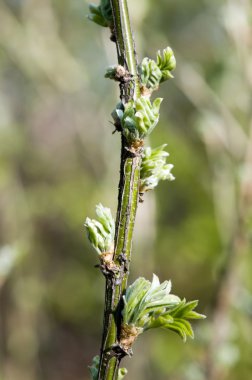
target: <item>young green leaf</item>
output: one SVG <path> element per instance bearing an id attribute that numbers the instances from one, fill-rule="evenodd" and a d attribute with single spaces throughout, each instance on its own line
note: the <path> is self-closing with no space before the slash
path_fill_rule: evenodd
<path id="1" fill-rule="evenodd" d="M 158 277 L 153 275 L 152 283 L 143 278 L 139 278 L 130 286 L 129 286 L 123 299 L 124 301 L 124 308 L 122 312 L 124 331 L 123 341 L 128 347 L 127 340 L 127 336 L 125 336 L 125 332 L 129 331 L 128 341 L 132 343 L 135 340 L 136 336 L 149 329 L 160 327 L 174 331 L 180 335 L 185 342 L 188 336 L 192 338 L 194 337 L 192 327 L 189 321 L 191 319 L 200 319 L 205 318 L 205 316 L 194 311 L 194 309 L 197 305 L 199 301 L 192 301 L 187 303 L 185 300 L 181 300 L 178 296 L 170 294 L 171 288 L 171 281 L 165 281 L 160 284 Z M 134 332 L 134 340 L 130 335 L 131 331 Z"/>
<path id="2" fill-rule="evenodd" d="M 90 4 L 89 3 L 89 8 L 90 14 L 87 15 L 88 19 L 103 27 L 111 27 L 113 18 L 112 15 L 112 11 L 110 3 L 110 0 L 101 0 L 100 5 Z"/>
<path id="3" fill-rule="evenodd" d="M 89 6 L 89 10 L 90 12 L 87 16 L 88 19 L 93 22 L 99 25 L 104 27 L 108 27 L 109 25 L 108 21 L 105 19 L 102 13 L 101 6 L 99 5 L 90 4 Z"/>
<path id="4" fill-rule="evenodd" d="M 135 101 L 131 101 L 126 104 L 123 115 L 121 119 L 122 131 L 127 140 L 130 145 L 137 141 L 141 141 L 142 140 L 151 133 L 157 124 L 159 119 L 159 111 L 162 100 L 161 98 L 156 98 L 151 104 L 150 100 L 142 96 Z"/>
<path id="5" fill-rule="evenodd" d="M 149 89 L 156 90 L 159 86 L 162 77 L 162 73 L 160 69 L 155 61 L 145 57 L 142 62 L 139 70 L 140 72 L 141 84 L 147 88 Z"/>
<path id="6" fill-rule="evenodd" d="M 176 60 L 172 50 L 169 46 L 161 53 L 159 50 L 157 53 L 157 61 L 145 57 L 139 67 L 139 73 L 141 81 L 142 87 L 142 91 L 143 95 L 150 96 L 152 91 L 157 90 L 159 86 L 159 84 L 173 77 L 171 73 L 176 67 Z M 146 93 L 146 89 L 149 90 Z"/>
<path id="7" fill-rule="evenodd" d="M 162 51 L 164 52 L 158 51 L 157 54 L 157 64 L 162 73 L 162 77 L 160 83 L 171 78 L 173 78 L 173 76 L 171 73 L 176 67 L 176 60 L 173 51 L 170 47 L 167 47 L 167 48 Z"/>
<path id="8" fill-rule="evenodd" d="M 140 184 L 140 192 L 142 193 L 146 191 L 154 189 L 158 184 L 160 180 L 167 180 L 171 181 L 175 179 L 171 172 L 173 165 L 171 164 L 167 164 L 166 160 L 169 155 L 169 153 L 164 150 L 167 144 L 165 144 L 154 149 L 147 147 L 144 150 L 142 154 L 142 158 L 140 178 L 141 179 Z"/>
<path id="9" fill-rule="evenodd" d="M 96 212 L 98 220 L 87 218 L 84 224 L 86 228 L 89 240 L 99 255 L 106 252 L 110 252 L 113 250 L 115 227 L 115 223 L 111 213 L 110 209 L 105 207 L 100 204 L 96 205 Z"/>

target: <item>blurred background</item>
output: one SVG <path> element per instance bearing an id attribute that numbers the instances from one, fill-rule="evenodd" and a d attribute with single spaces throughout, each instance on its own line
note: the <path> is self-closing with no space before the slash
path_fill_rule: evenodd
<path id="1" fill-rule="evenodd" d="M 99 351 L 102 326 L 104 279 L 94 267 L 98 259 L 87 241 L 83 225 L 86 216 L 94 217 L 94 206 L 100 202 L 116 211 L 120 144 L 119 134 L 113 135 L 110 114 L 118 99 L 118 89 L 115 83 L 104 79 L 105 68 L 116 62 L 115 47 L 109 40 L 109 31 L 87 21 L 88 5 L 82 0 L 0 0 L 0 380 L 88 380 L 88 366 Z M 169 45 L 174 49 L 177 60 L 175 79 L 161 86 L 160 96 L 164 97 L 160 123 L 151 136 L 152 147 L 167 143 L 176 181 L 161 183 L 156 191 L 145 195 L 144 204 L 139 204 L 131 276 L 131 281 L 141 274 L 150 279 L 154 271 L 162 280 L 172 279 L 174 293 L 189 299 L 199 299 L 199 311 L 207 314 L 208 318 L 195 324 L 195 340 L 184 344 L 177 335 L 158 330 L 149 332 L 140 337 L 134 348 L 135 356 L 123 362 L 129 371 L 127 379 L 150 380 L 249 380 L 252 375 L 252 265 L 251 248 L 252 208 L 252 3 L 248 0 L 158 0 L 128 0 L 139 59 L 147 55 L 154 58 L 156 51 Z"/>

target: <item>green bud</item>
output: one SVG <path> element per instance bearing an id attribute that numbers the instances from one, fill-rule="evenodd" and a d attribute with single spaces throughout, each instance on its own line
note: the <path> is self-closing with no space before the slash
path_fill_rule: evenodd
<path id="1" fill-rule="evenodd" d="M 139 68 L 139 72 L 141 80 L 142 88 L 142 93 L 148 96 L 152 93 L 151 92 L 158 89 L 160 83 L 161 83 L 168 79 L 173 78 L 171 71 L 175 69 L 176 63 L 175 57 L 171 48 L 167 47 L 162 53 L 159 50 L 157 53 L 157 61 L 155 61 L 146 57 L 143 60 Z M 146 91 L 146 89 L 151 91 Z"/>
<path id="2" fill-rule="evenodd" d="M 151 133 L 157 124 L 159 119 L 159 110 L 162 99 L 157 97 L 151 104 L 150 100 L 142 96 L 135 101 L 131 101 L 126 104 L 122 119 L 121 118 L 122 129 L 123 133 L 127 140 L 130 145 L 137 141 L 142 140 Z"/>
<path id="3" fill-rule="evenodd" d="M 109 208 L 103 207 L 101 203 L 96 206 L 96 213 L 98 217 L 99 222 L 102 224 L 107 233 L 114 232 L 114 221 L 112 217 L 111 211 Z"/>
<path id="4" fill-rule="evenodd" d="M 188 320 L 193 319 L 200 319 L 205 318 L 205 316 L 194 311 L 194 309 L 197 305 L 198 301 L 187 302 L 174 295 L 170 294 L 171 288 L 171 281 L 165 281 L 160 284 L 158 277 L 153 275 L 152 283 L 142 277 L 138 279 L 126 290 L 126 294 L 123 298 L 124 302 L 124 308 L 122 312 L 123 320 L 123 332 L 124 330 L 123 342 L 127 342 L 125 331 L 128 331 L 128 341 L 132 341 L 141 333 L 152 328 L 162 327 L 163 328 L 172 330 L 178 333 L 183 338 L 184 342 L 188 336 L 193 338 L 193 331 L 191 325 Z M 134 334 L 134 339 L 131 339 L 130 334 Z"/>
<path id="5" fill-rule="evenodd" d="M 88 238 L 91 243 L 99 255 L 106 252 L 110 252 L 113 250 L 115 229 L 115 223 L 112 217 L 110 209 L 102 206 L 102 204 L 98 204 L 96 207 L 96 213 L 98 220 L 91 219 L 87 217 L 84 226 L 86 227 Z"/>
<path id="6" fill-rule="evenodd" d="M 166 160 L 169 155 L 169 153 L 163 150 L 167 144 L 161 146 L 154 149 L 147 147 L 144 150 L 142 154 L 142 159 L 140 177 L 140 192 L 143 192 L 154 189 L 158 184 L 160 180 L 167 180 L 171 181 L 175 179 L 171 172 L 173 165 L 171 164 L 167 164 Z"/>
<path id="7" fill-rule="evenodd" d="M 145 98 L 146 97 L 141 97 L 135 102 L 136 112 L 135 117 L 136 117 L 138 129 L 146 136 L 150 134 L 157 124 L 159 120 L 159 113 L 160 105 L 163 99 L 161 98 L 156 98 L 151 105 L 150 100 Z"/>
<path id="8" fill-rule="evenodd" d="M 159 50 L 157 53 L 157 64 L 162 73 L 162 77 L 160 83 L 171 78 L 173 78 L 173 76 L 170 72 L 176 68 L 176 60 L 173 51 L 170 47 L 165 48 L 162 53 Z"/>
<path id="9" fill-rule="evenodd" d="M 124 112 L 124 106 L 122 102 L 119 102 L 116 106 L 116 108 L 112 111 L 111 115 L 114 121 L 114 124 L 117 129 L 120 129 L 121 127 L 121 122 Z"/>

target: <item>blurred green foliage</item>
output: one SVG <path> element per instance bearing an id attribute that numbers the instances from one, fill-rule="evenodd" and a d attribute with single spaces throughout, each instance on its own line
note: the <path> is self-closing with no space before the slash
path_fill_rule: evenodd
<path id="1" fill-rule="evenodd" d="M 116 210 L 120 144 L 118 135 L 113 135 L 110 114 L 117 102 L 118 90 L 113 82 L 103 79 L 106 67 L 116 62 L 115 48 L 109 40 L 108 32 L 85 19 L 89 7 L 81 0 L 1 0 L 0 5 L 0 287 L 0 380 L 76 380 L 89 378 L 87 366 L 99 351 L 102 320 L 104 280 L 94 266 L 97 262 L 85 235 L 83 225 L 86 215 L 92 215 L 95 204 L 101 202 Z M 132 266 L 132 280 L 141 275 L 149 278 L 154 271 L 162 281 L 171 277 L 175 293 L 188 299 L 199 299 L 199 311 L 208 315 L 208 320 L 196 327 L 196 340 L 185 345 L 174 334 L 158 331 L 147 333 L 136 342 L 134 358 L 124 360 L 129 372 L 125 379 L 222 380 L 250 379 L 251 375 L 251 341 L 252 289 L 251 266 L 252 123 L 251 114 L 252 63 L 251 59 L 252 31 L 251 21 L 252 7 L 250 1 L 220 0 L 183 0 L 179 2 L 163 0 L 129 0 L 139 58 L 155 55 L 156 51 L 170 45 L 174 50 L 177 62 L 174 80 L 162 86 L 160 93 L 165 99 L 161 107 L 161 119 L 151 138 L 152 147 L 167 143 L 176 182 L 159 184 L 158 189 L 145 195 L 145 202 L 139 206 Z"/>

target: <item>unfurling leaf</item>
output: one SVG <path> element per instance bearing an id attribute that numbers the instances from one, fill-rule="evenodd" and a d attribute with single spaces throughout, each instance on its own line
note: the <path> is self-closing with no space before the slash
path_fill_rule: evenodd
<path id="1" fill-rule="evenodd" d="M 150 134 L 157 124 L 159 119 L 159 110 L 162 99 L 157 97 L 151 104 L 150 100 L 142 96 L 134 102 L 134 100 L 130 101 L 124 106 L 117 106 L 115 110 L 113 111 L 112 116 L 114 119 L 115 123 L 121 122 L 120 123 L 123 133 L 127 140 L 129 145 L 131 145 L 138 141 L 142 141 L 146 136 Z"/>
<path id="2" fill-rule="evenodd" d="M 192 301 L 187 303 L 185 300 L 181 300 L 177 295 L 170 294 L 171 288 L 171 281 L 166 281 L 160 284 L 158 277 L 153 275 L 152 283 L 143 278 L 139 278 L 128 288 L 124 297 L 124 308 L 122 312 L 123 320 L 123 336 L 121 340 L 122 345 L 128 350 L 130 348 L 129 343 L 133 343 L 137 336 L 143 332 L 152 328 L 160 327 L 172 330 L 177 333 L 186 341 L 187 336 L 193 338 L 193 331 L 189 319 L 201 319 L 206 317 L 194 311 L 194 309 L 197 305 L 199 301 Z"/>
<path id="3" fill-rule="evenodd" d="M 154 90 L 158 88 L 160 82 L 162 77 L 162 73 L 160 69 L 155 61 L 145 57 L 142 62 L 140 68 L 140 72 L 141 84 L 147 88 L 150 89 L 150 88 Z"/>
<path id="4" fill-rule="evenodd" d="M 169 153 L 163 150 L 167 145 L 165 144 L 161 146 L 154 149 L 147 147 L 144 150 L 142 154 L 142 159 L 140 177 L 140 192 L 143 192 L 154 189 L 158 184 L 160 180 L 167 180 L 171 181 L 175 179 L 171 172 L 173 165 L 171 164 L 167 164 L 166 160 L 169 155 Z"/>
<path id="5" fill-rule="evenodd" d="M 157 53 L 157 64 L 162 73 L 162 77 L 161 82 L 162 82 L 168 79 L 173 78 L 173 76 L 170 72 L 176 68 L 176 60 L 173 51 L 170 47 L 165 48 L 162 53 L 159 50 Z"/>
<path id="6" fill-rule="evenodd" d="M 108 252 L 112 252 L 113 248 L 114 241 L 115 225 L 114 219 L 112 217 L 110 209 L 105 207 L 100 204 L 99 203 L 96 207 L 97 220 L 88 218 L 86 218 L 84 225 L 86 228 L 89 240 L 97 252 L 100 254 Z"/>
<path id="7" fill-rule="evenodd" d="M 152 91 L 157 90 L 159 86 L 159 84 L 173 77 L 171 73 L 176 67 L 176 60 L 172 50 L 169 46 L 161 53 L 159 50 L 157 53 L 157 60 L 155 61 L 146 57 L 143 60 L 139 68 L 139 72 L 141 80 L 142 87 L 142 91 L 143 95 L 150 96 Z M 146 89 L 149 90 L 146 93 Z"/>

